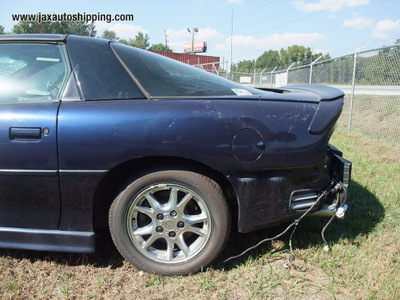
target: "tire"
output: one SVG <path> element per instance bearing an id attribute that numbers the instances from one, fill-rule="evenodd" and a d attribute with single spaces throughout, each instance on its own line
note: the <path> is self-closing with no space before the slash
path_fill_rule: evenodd
<path id="1" fill-rule="evenodd" d="M 230 230 L 230 216 L 228 207 L 221 188 L 210 178 L 188 171 L 168 170 L 151 173 L 139 178 L 131 183 L 112 203 L 109 214 L 109 225 L 112 238 L 121 255 L 139 269 L 149 272 L 164 275 L 185 275 L 196 272 L 210 265 L 218 256 L 225 246 Z"/>

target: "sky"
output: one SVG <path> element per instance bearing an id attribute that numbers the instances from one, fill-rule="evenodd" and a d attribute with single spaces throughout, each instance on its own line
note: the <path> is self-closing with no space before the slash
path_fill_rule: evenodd
<path id="1" fill-rule="evenodd" d="M 54 0 L 37 0 L 33 1 L 11 0 L 0 0 L 0 25 L 4 26 L 7 33 L 18 22 L 13 22 L 11 14 L 34 14 L 38 12 L 49 14 L 77 13 L 110 14 L 134 14 L 134 20 L 129 22 L 95 22 L 98 36 L 106 29 L 116 32 L 117 36 L 124 39 L 134 38 L 139 31 L 148 34 L 150 44 L 165 43 L 176 52 L 184 52 L 184 42 L 191 42 L 192 36 L 187 29 L 199 28 L 194 37 L 195 41 L 206 41 L 208 45 L 207 55 L 218 56 L 223 60 L 236 63 L 243 60 L 252 60 L 269 50 L 279 50 L 295 44 L 311 48 L 315 52 L 329 53 L 333 58 L 361 51 L 392 45 L 400 38 L 400 0 L 150 0 L 146 1 L 128 0 L 70 0 L 66 1 Z"/>

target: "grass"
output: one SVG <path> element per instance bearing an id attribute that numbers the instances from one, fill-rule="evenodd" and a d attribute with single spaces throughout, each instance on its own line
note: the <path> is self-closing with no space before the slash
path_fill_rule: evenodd
<path id="1" fill-rule="evenodd" d="M 332 143 L 345 152 L 345 157 L 353 161 L 353 173 L 348 214 L 344 220 L 336 220 L 328 230 L 326 235 L 331 247 L 331 252 L 324 252 L 319 232 L 328 219 L 322 218 L 307 218 L 298 227 L 294 237 L 295 259 L 290 262 L 291 256 L 288 250 L 288 234 L 273 242 L 264 244 L 243 257 L 227 264 L 220 263 L 200 273 L 185 277 L 163 277 L 138 271 L 120 257 L 114 248 L 101 247 L 98 253 L 91 255 L 52 253 L 0 249 L 0 299 L 9 299 L 269 299 L 398 299 L 400 290 L 400 149 L 379 143 L 359 135 L 345 133 L 338 129 L 332 139 Z M 271 236 L 285 227 L 280 227 L 247 234 L 235 234 L 222 258 L 236 254 L 266 237 Z"/>
<path id="2" fill-rule="evenodd" d="M 354 97 L 352 118 L 351 125 L 351 131 L 360 133 L 378 140 L 400 147 L 400 96 L 380 95 L 355 95 Z M 350 106 L 351 96 L 346 94 L 345 99 L 345 103 L 342 115 L 339 121 L 340 126 L 347 128 L 350 111 Z"/>

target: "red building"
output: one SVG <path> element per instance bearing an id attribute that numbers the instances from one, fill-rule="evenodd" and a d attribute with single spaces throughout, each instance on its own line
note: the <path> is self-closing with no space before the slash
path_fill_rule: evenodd
<path id="1" fill-rule="evenodd" d="M 220 58 L 218 57 L 203 55 L 199 55 L 183 53 L 168 52 L 156 51 L 150 51 L 167 57 L 168 57 L 181 62 L 201 68 L 209 72 L 213 73 L 217 73 L 219 72 L 220 64 Z"/>

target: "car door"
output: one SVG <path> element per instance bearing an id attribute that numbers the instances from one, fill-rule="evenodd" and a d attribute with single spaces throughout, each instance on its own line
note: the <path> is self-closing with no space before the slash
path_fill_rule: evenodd
<path id="1" fill-rule="evenodd" d="M 0 227 L 34 228 L 47 229 L 57 229 L 59 223 L 60 209 L 60 198 L 58 172 L 57 145 L 57 116 L 61 91 L 69 71 L 66 61 L 63 46 L 56 43 L 43 44 L 39 43 L 3 42 L 0 46 Z"/>

